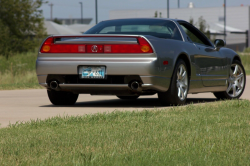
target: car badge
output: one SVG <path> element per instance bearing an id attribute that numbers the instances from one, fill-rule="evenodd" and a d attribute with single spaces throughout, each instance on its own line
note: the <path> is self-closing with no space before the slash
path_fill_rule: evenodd
<path id="1" fill-rule="evenodd" d="M 98 50 L 98 46 L 97 45 L 93 45 L 91 48 L 92 52 L 97 52 Z"/>

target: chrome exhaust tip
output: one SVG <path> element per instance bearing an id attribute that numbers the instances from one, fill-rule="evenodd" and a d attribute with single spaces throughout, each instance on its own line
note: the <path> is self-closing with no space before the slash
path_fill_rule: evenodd
<path id="1" fill-rule="evenodd" d="M 134 81 L 130 84 L 130 88 L 134 91 L 139 92 L 143 91 L 142 90 L 140 83 L 136 81 Z"/>
<path id="2" fill-rule="evenodd" d="M 131 83 L 131 89 L 136 90 L 138 89 L 140 85 L 139 84 L 137 81 L 135 81 Z"/>
<path id="3" fill-rule="evenodd" d="M 54 90 L 59 88 L 59 85 L 57 81 L 51 81 L 50 84 L 50 88 Z"/>

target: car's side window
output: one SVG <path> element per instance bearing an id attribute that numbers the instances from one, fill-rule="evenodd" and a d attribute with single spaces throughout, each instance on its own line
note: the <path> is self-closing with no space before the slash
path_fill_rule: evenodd
<path id="1" fill-rule="evenodd" d="M 187 35 L 187 39 L 188 41 L 193 42 L 199 44 L 210 46 L 212 46 L 210 42 L 202 35 L 201 36 L 201 32 L 200 32 L 194 28 L 190 25 L 186 23 L 178 23 L 180 24 L 182 29 L 184 30 Z"/>

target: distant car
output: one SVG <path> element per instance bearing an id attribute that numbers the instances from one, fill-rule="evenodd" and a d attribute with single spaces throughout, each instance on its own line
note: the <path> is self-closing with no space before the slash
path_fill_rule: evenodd
<path id="1" fill-rule="evenodd" d="M 239 98 L 242 94 L 245 88 L 246 76 L 245 71 L 238 54 L 232 50 L 224 47 L 226 42 L 220 39 L 216 39 L 213 44 L 206 36 L 195 27 L 186 21 L 174 19 L 162 19 L 146 18 L 144 19 L 126 19 L 110 20 L 101 22 L 89 30 L 81 36 L 51 36 L 46 39 L 41 46 L 36 63 L 39 84 L 47 88 L 48 96 L 51 102 L 56 105 L 71 105 L 76 103 L 79 94 L 104 95 L 116 95 L 118 98 L 131 100 L 143 95 L 153 95 L 157 93 L 160 101 L 163 105 L 181 105 L 185 103 L 188 93 L 192 93 L 213 92 L 218 99 L 228 99 Z"/>

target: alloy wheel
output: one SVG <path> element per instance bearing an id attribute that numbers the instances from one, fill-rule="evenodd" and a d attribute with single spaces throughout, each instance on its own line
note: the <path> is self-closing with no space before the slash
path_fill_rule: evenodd
<path id="1" fill-rule="evenodd" d="M 245 81 L 244 72 L 240 65 L 236 64 L 233 64 L 231 65 L 230 76 L 228 80 L 228 87 L 226 91 L 229 96 L 234 98 L 241 94 L 241 93 L 244 88 Z"/>
<path id="2" fill-rule="evenodd" d="M 188 88 L 188 82 L 187 71 L 184 65 L 182 64 L 181 64 L 178 69 L 177 74 L 177 82 L 178 94 L 178 98 L 182 101 L 186 99 Z"/>

